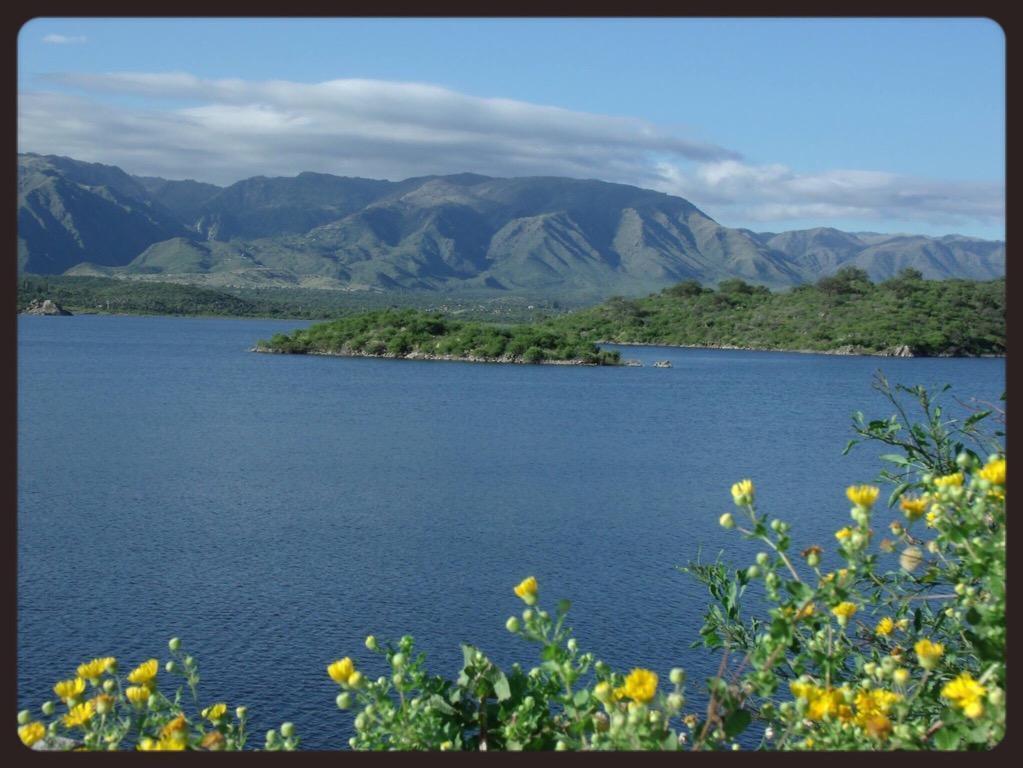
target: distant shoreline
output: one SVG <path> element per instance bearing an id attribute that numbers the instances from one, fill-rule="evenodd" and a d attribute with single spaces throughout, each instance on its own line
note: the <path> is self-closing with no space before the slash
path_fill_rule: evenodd
<path id="1" fill-rule="evenodd" d="M 551 365 L 574 366 L 603 367 L 625 367 L 620 365 L 614 365 L 590 363 L 580 359 L 560 360 L 539 360 L 534 362 L 504 357 L 498 358 L 489 358 L 473 356 L 439 355 L 415 351 L 404 354 L 388 353 L 374 354 L 363 352 L 308 351 L 296 352 L 284 351 L 256 344 L 249 352 L 284 355 L 304 355 L 406 360 L 419 360 L 457 362 L 528 365 Z"/>
<path id="2" fill-rule="evenodd" d="M 1006 358 L 1006 354 L 940 354 L 936 355 L 918 354 L 894 354 L 890 352 L 872 352 L 860 350 L 850 350 L 843 347 L 827 350 L 758 347 L 722 344 L 694 345 L 650 342 L 623 342 L 607 340 L 598 340 L 595 344 L 602 345 L 647 347 L 659 347 L 680 349 L 745 351 L 771 352 L 805 354 L 814 354 L 834 356 L 856 356 L 890 358 L 943 359 L 970 358 Z"/>

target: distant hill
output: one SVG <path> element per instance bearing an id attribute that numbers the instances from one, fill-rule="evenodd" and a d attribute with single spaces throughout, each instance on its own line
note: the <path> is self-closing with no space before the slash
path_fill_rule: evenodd
<path id="1" fill-rule="evenodd" d="M 422 177 L 396 182 L 308 173 L 279 178 L 253 177 L 223 188 L 207 183 L 132 176 L 115 167 L 52 156 L 19 155 L 19 271 L 46 274 L 100 275 L 201 284 L 214 287 L 269 286 L 432 291 L 485 290 L 600 297 L 643 294 L 690 278 L 710 285 L 734 277 L 776 289 L 814 281 L 847 265 L 862 268 L 875 280 L 888 279 L 909 266 L 934 279 L 961 278 L 985 280 L 1004 275 L 1005 244 L 952 235 L 940 238 L 849 233 L 827 228 L 766 234 L 724 227 L 683 198 L 621 184 L 553 177 L 499 179 L 473 174 Z"/>

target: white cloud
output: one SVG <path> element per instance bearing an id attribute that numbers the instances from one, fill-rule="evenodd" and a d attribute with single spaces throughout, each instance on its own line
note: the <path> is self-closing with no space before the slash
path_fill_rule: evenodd
<path id="1" fill-rule="evenodd" d="M 699 164 L 689 173 L 675 164 L 663 162 L 659 166 L 663 179 L 654 188 L 696 201 L 713 209 L 719 218 L 757 222 L 773 222 L 791 220 L 834 220 L 838 219 L 919 221 L 951 225 L 974 223 L 998 224 L 1005 216 L 1004 185 L 996 182 L 967 182 L 916 178 L 882 171 L 834 170 L 811 174 L 801 174 L 781 164 L 754 165 L 732 160 Z"/>
<path id="2" fill-rule="evenodd" d="M 911 178 L 881 171 L 842 169 L 804 175 L 782 164 L 753 164 L 733 150 L 682 136 L 640 119 L 594 114 L 500 98 L 479 98 L 431 84 L 349 79 L 312 83 L 200 78 L 188 73 L 123 73 L 50 75 L 63 90 L 22 93 L 19 99 L 19 149 L 116 164 L 135 174 L 206 180 L 224 184 L 252 175 L 293 175 L 304 170 L 396 180 L 412 176 L 469 171 L 498 176 L 553 175 L 601 179 L 647 187 L 684 196 L 724 223 L 846 219 L 998 224 L 1004 216 L 1003 184 Z M 96 97 L 98 92 L 141 97 L 148 109 L 113 106 Z M 66 88 L 82 90 L 88 95 L 72 95 Z"/>
<path id="3" fill-rule="evenodd" d="M 87 41 L 87 36 L 69 36 L 58 34 L 47 34 L 41 39 L 44 43 L 61 45 L 68 44 L 81 44 Z"/>

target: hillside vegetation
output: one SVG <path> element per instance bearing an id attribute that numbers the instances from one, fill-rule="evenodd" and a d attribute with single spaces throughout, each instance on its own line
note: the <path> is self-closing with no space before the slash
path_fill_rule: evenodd
<path id="1" fill-rule="evenodd" d="M 603 304 L 553 320 L 550 326 L 587 339 L 606 342 L 792 350 L 837 351 L 874 354 L 953 355 L 1005 354 L 1005 279 L 977 282 L 958 280 L 924 281 L 918 272 L 906 269 L 898 277 L 875 285 L 862 270 L 848 267 L 816 283 L 777 293 L 736 280 L 725 281 L 714 291 L 689 280 L 642 299 L 613 298 Z"/>
<path id="2" fill-rule="evenodd" d="M 595 302 L 616 294 L 639 296 L 690 278 L 709 285 L 736 278 L 777 289 L 814 281 L 847 265 L 863 269 L 875 280 L 889 279 L 906 267 L 917 269 L 928 279 L 992 279 L 1004 275 L 1005 243 L 955 235 L 936 237 L 847 232 L 826 228 L 774 233 L 726 227 L 684 198 L 628 185 L 558 177 L 496 178 L 468 173 L 390 181 L 340 177 L 309 172 L 293 177 L 252 177 L 223 188 L 206 183 L 133 176 L 116 167 L 61 157 L 19 154 L 18 271 L 27 273 L 125 277 L 140 280 L 185 282 L 212 288 L 262 287 L 435 292 L 528 292 L 530 297 Z"/>
<path id="3" fill-rule="evenodd" d="M 518 325 L 506 327 L 463 321 L 413 310 L 384 310 L 360 314 L 316 325 L 287 334 L 280 333 L 256 346 L 257 351 L 288 353 L 448 359 L 518 363 L 574 362 L 583 364 L 614 365 L 619 363 L 619 353 L 612 351 L 600 351 L 596 345 L 565 329 L 556 330 L 545 325 Z"/>

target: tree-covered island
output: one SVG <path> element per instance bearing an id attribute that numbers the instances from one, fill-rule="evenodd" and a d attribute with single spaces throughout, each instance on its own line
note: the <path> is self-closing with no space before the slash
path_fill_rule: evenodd
<path id="1" fill-rule="evenodd" d="M 587 365 L 620 365 L 620 356 L 617 351 L 601 350 L 593 343 L 566 329 L 556 329 L 547 324 L 503 326 L 464 321 L 411 309 L 389 309 L 364 313 L 318 324 L 286 334 L 278 333 L 268 341 L 260 341 L 253 350 L 261 352 L 447 360 L 478 362 L 570 364 Z"/>

